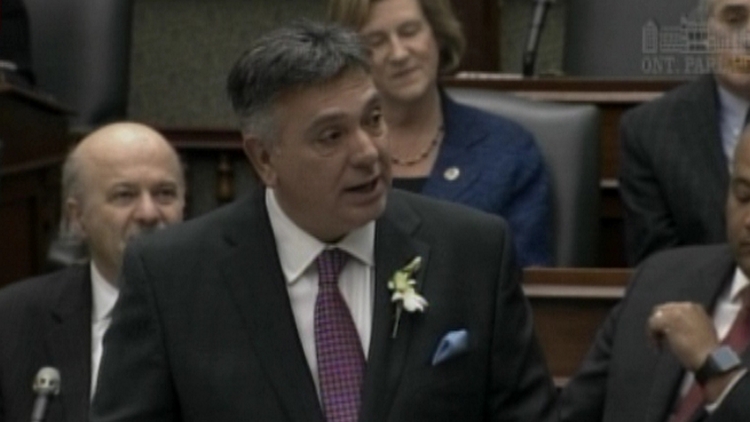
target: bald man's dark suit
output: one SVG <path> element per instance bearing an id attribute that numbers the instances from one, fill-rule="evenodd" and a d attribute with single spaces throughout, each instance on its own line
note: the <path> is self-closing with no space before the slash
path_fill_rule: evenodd
<path id="1" fill-rule="evenodd" d="M 272 421 L 323 422 L 323 417 L 311 374 L 300 342 L 265 205 L 262 188 L 254 195 L 206 216 L 137 241 L 127 250 L 123 270 L 124 286 L 106 337 L 97 393 L 92 408 L 92 421 Z M 529 306 L 520 288 L 512 244 L 502 219 L 454 204 L 396 191 L 390 193 L 386 213 L 377 220 L 375 239 L 375 283 L 372 337 L 364 384 L 361 421 L 549 421 L 554 391 L 533 330 Z M 396 338 L 391 338 L 394 310 L 386 284 L 390 277 L 418 254 L 424 261 L 417 275 L 418 289 L 430 303 L 425 313 L 403 314 Z M 441 338 L 451 330 L 467 329 L 469 342 L 467 351 L 435 366 L 430 362 Z"/>
<path id="2" fill-rule="evenodd" d="M 718 297 L 731 283 L 736 264 L 727 245 L 680 248 L 656 254 L 644 262 L 635 274 L 625 298 L 611 313 L 601 328 L 582 366 L 566 387 L 559 400 L 561 422 L 665 422 L 672 411 L 685 372 L 673 354 L 666 349 L 658 351 L 647 338 L 646 325 L 655 305 L 673 301 L 688 301 L 702 304 L 711 312 L 715 306 Z M 750 377 L 744 376 L 710 418 L 697 418 L 708 422 L 731 422 L 750 421 Z M 750 368 L 750 349 L 740 355 L 746 368 Z"/>
<path id="3" fill-rule="evenodd" d="M 89 410 L 91 373 L 91 320 L 92 298 L 89 265 L 75 266 L 47 275 L 11 284 L 0 291 L 0 422 L 25 422 L 30 420 L 33 401 L 32 383 L 38 370 L 44 366 L 52 366 L 59 370 L 61 377 L 61 393 L 51 403 L 45 422 L 85 422 Z"/>
<path id="4" fill-rule="evenodd" d="M 724 211 L 729 181 L 728 163 L 723 151 L 719 125 L 716 85 L 713 75 L 705 75 L 666 94 L 661 98 L 642 105 L 626 113 L 622 119 L 620 137 L 622 151 L 620 175 L 620 190 L 625 212 L 625 228 L 628 260 L 633 266 L 655 251 L 680 246 L 726 242 Z"/>

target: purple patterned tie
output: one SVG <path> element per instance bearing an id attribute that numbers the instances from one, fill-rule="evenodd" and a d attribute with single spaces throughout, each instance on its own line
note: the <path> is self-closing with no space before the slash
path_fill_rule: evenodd
<path id="1" fill-rule="evenodd" d="M 361 399 L 360 393 L 364 375 L 365 361 L 361 343 L 349 309 L 338 288 L 338 276 L 347 261 L 348 255 L 339 249 L 329 249 L 322 252 L 316 260 L 319 277 L 319 291 L 316 299 L 314 321 L 319 381 L 324 414 L 328 422 L 357 422 Z"/>

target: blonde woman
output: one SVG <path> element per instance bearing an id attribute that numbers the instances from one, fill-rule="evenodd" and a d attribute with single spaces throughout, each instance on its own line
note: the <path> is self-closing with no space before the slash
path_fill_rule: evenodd
<path id="1" fill-rule="evenodd" d="M 329 0 L 329 19 L 357 30 L 370 51 L 373 78 L 384 100 L 385 119 L 388 125 L 395 187 L 459 203 L 501 216 L 507 220 L 515 240 L 519 263 L 523 266 L 550 264 L 551 225 L 550 194 L 547 171 L 532 135 L 519 125 L 507 119 L 456 103 L 438 85 L 439 76 L 455 70 L 463 54 L 465 43 L 460 24 L 453 13 L 449 0 Z"/>

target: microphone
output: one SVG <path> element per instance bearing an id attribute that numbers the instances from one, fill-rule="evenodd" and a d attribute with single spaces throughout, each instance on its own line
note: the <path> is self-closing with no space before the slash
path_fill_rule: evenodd
<path id="1" fill-rule="evenodd" d="M 43 422 L 45 418 L 49 402 L 53 397 L 58 395 L 60 391 L 60 373 L 56 368 L 50 367 L 42 367 L 38 372 L 34 380 L 33 389 L 36 397 L 33 406 L 31 417 L 31 422 Z"/>
<path id="2" fill-rule="evenodd" d="M 544 26 L 547 10 L 554 0 L 536 0 L 536 4 L 530 26 L 526 46 L 523 55 L 523 75 L 527 77 L 533 75 L 540 36 Z"/>

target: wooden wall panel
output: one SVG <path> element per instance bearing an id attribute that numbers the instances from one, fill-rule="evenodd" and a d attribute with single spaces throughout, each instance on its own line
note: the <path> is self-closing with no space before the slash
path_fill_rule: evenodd
<path id="1" fill-rule="evenodd" d="M 462 23 L 464 34 L 467 40 L 467 49 L 459 70 L 488 71 L 496 71 L 500 69 L 500 30 L 499 26 L 500 16 L 497 0 L 452 0 L 453 8 L 457 16 Z"/>

